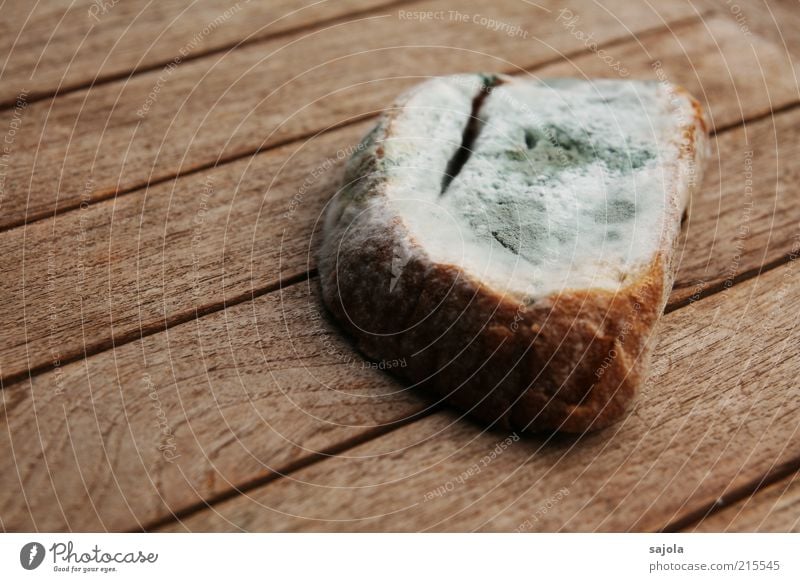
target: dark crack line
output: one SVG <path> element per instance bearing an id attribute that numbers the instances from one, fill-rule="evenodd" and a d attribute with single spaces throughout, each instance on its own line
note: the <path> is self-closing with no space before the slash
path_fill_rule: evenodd
<path id="1" fill-rule="evenodd" d="M 444 194 L 454 179 L 461 171 L 470 158 L 473 152 L 474 145 L 484 125 L 479 115 L 482 105 L 494 87 L 498 86 L 502 82 L 496 75 L 484 80 L 482 85 L 473 99 L 470 117 L 464 129 L 460 146 L 448 163 L 443 177 L 440 195 Z"/>
<path id="2" fill-rule="evenodd" d="M 719 499 L 708 502 L 683 516 L 676 518 L 659 531 L 669 533 L 685 531 L 689 531 L 694 527 L 710 516 L 726 509 L 745 499 L 754 497 L 765 488 L 789 478 L 800 470 L 800 458 L 795 457 L 773 467 L 762 475 L 747 482 L 728 493 L 724 493 Z"/>

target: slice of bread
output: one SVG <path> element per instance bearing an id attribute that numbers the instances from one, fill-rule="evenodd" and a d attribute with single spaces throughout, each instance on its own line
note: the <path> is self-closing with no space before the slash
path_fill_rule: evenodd
<path id="1" fill-rule="evenodd" d="M 691 193 L 700 182 L 701 163 L 708 150 L 706 126 L 699 104 L 682 89 L 663 82 L 598 80 L 525 80 L 495 75 L 461 75 L 428 80 L 401 97 L 364 139 L 347 165 L 344 183 L 327 210 L 319 264 L 324 302 L 370 359 L 405 362 L 392 371 L 485 422 L 516 430 L 580 432 L 605 427 L 620 417 L 646 376 L 654 331 L 673 282 L 673 249 Z"/>

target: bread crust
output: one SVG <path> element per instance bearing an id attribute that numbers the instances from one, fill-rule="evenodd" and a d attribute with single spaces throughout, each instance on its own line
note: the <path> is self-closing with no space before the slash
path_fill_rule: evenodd
<path id="1" fill-rule="evenodd" d="M 673 252 L 688 196 L 699 182 L 701 162 L 707 148 L 706 124 L 699 104 L 681 88 L 673 89 L 691 100 L 693 115 L 683 123 L 678 167 L 665 169 L 677 178 L 668 186 L 668 221 L 659 247 L 647 269 L 616 292 L 594 289 L 565 290 L 527 304 L 495 290 L 456 267 L 433 262 L 405 227 L 402 220 L 388 211 L 378 163 L 384 153 L 380 147 L 355 154 L 344 183 L 360 182 L 353 196 L 370 196 L 371 205 L 359 209 L 357 219 L 345 215 L 347 199 L 335 199 L 328 211 L 319 264 L 323 301 L 366 356 L 375 360 L 403 360 L 408 364 L 390 371 L 489 425 L 521 431 L 558 431 L 576 433 L 603 428 L 620 419 L 646 377 L 656 325 L 665 306 L 674 278 Z M 380 121 L 371 138 L 378 143 L 392 132 L 392 122 L 404 105 L 402 100 Z M 386 284 L 395 274 L 399 255 L 403 274 L 394 286 Z"/>

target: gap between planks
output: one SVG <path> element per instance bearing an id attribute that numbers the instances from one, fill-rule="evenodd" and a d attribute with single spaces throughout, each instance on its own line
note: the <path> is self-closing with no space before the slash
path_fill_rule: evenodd
<path id="1" fill-rule="evenodd" d="M 282 277 L 277 281 L 259 288 L 255 288 L 218 303 L 214 303 L 167 318 L 164 322 L 144 325 L 135 330 L 131 330 L 110 338 L 87 349 L 59 359 L 59 366 L 67 365 L 115 348 L 193 321 L 228 308 L 305 281 L 316 274 L 316 268 L 308 271 Z M 10 375 L 5 378 L 0 378 L 0 389 L 5 389 L 11 385 L 49 371 L 53 369 L 53 364 L 47 363 L 32 368 L 22 373 Z"/>
<path id="2" fill-rule="evenodd" d="M 750 532 L 755 533 L 763 532 L 800 533 L 800 515 L 797 510 L 800 505 L 800 470 L 759 490 L 758 495 L 746 498 L 710 515 L 709 518 L 697 523 L 688 531 L 700 533 Z"/>
<path id="3" fill-rule="evenodd" d="M 771 118 L 784 113 L 790 112 L 800 107 L 800 100 L 782 105 L 762 114 L 758 114 L 751 116 L 747 119 L 738 121 L 723 125 L 718 128 L 713 128 L 710 133 L 711 138 L 736 129 L 748 123 L 754 123 L 766 119 Z"/>
<path id="4" fill-rule="evenodd" d="M 664 311 L 665 315 L 686 306 L 700 299 L 708 297 L 724 290 L 729 287 L 748 280 L 789 262 L 796 258 L 796 253 L 789 252 L 784 255 L 777 258 L 771 261 L 765 262 L 759 266 L 747 270 L 725 280 L 707 286 L 700 290 L 695 294 L 667 304 Z"/>

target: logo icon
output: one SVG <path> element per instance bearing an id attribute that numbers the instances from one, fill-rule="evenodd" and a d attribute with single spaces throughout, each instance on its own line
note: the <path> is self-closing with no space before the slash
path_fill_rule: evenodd
<path id="1" fill-rule="evenodd" d="M 37 542 L 30 542 L 23 546 L 20 552 L 20 562 L 23 568 L 27 570 L 33 570 L 40 566 L 45 557 L 45 549 L 43 545 Z"/>

